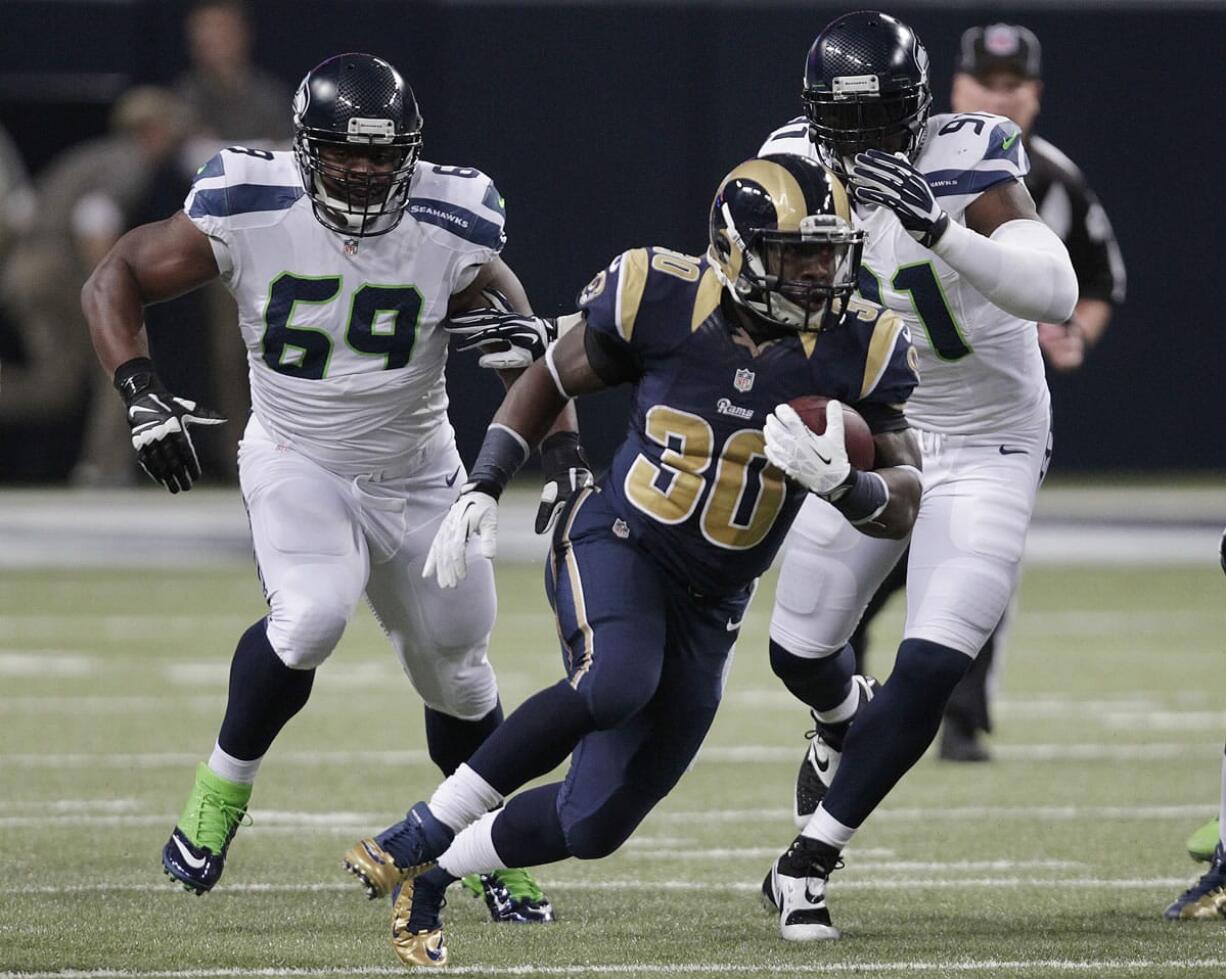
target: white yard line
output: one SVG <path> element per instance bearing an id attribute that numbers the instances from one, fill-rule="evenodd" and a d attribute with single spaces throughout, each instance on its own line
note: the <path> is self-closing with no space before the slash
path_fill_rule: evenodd
<path id="1" fill-rule="evenodd" d="M 859 975 L 986 972 L 995 975 L 1012 972 L 1078 971 L 1093 974 L 1146 971 L 1161 968 L 1201 973 L 1226 965 L 1226 958 L 1173 959 L 1147 958 L 1143 959 L 1047 959 L 1025 960 L 989 959 L 940 959 L 929 961 L 878 961 L 814 962 L 781 964 L 709 962 L 664 964 L 654 963 L 581 964 L 553 966 L 516 966 L 494 965 L 448 966 L 443 975 L 508 976 L 552 975 L 557 976 L 596 975 L 708 975 L 712 974 L 753 975 Z M 317 976 L 378 976 L 407 974 L 403 967 L 366 966 L 362 967 L 284 968 L 214 968 L 179 970 L 131 970 L 107 969 L 30 972 L 0 972 L 0 979 L 155 979 L 239 979 L 255 977 L 306 979 Z"/>
<path id="2" fill-rule="evenodd" d="M 830 891 L 886 891 L 899 888 L 952 890 L 989 888 L 1000 889 L 1038 888 L 1068 890 L 1163 890 L 1186 887 L 1192 877 L 1130 878 L 1106 878 L 1088 877 L 1064 878 L 1005 876 L 941 879 L 902 877 L 857 879 L 852 872 L 853 864 L 832 881 Z M 761 882 L 703 882 L 676 880 L 616 879 L 570 880 L 549 878 L 546 883 L 548 890 L 589 892 L 649 891 L 755 893 L 761 890 Z M 158 893 L 174 895 L 179 888 L 166 881 L 156 881 L 149 883 L 99 883 L 56 885 L 0 886 L 0 895 L 64 895 L 94 893 Z M 353 882 L 330 881 L 310 884 L 261 882 L 226 883 L 213 892 L 212 897 L 236 894 L 344 893 L 358 896 L 361 892 Z"/>
<path id="3" fill-rule="evenodd" d="M 156 768 L 194 765 L 201 760 L 199 753 L 175 752 L 120 754 L 97 753 L 46 754 L 28 753 L 0 754 L 0 768 Z M 367 764 L 375 765 L 392 764 L 418 765 L 431 763 L 426 750 L 408 749 L 400 751 L 364 751 L 278 752 L 276 758 L 278 763 L 313 766 Z"/>

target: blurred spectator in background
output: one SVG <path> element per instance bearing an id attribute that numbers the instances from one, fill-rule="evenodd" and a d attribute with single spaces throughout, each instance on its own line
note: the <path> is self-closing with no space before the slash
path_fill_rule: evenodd
<path id="1" fill-rule="evenodd" d="M 1040 43 L 1032 31 L 1019 25 L 996 24 L 970 28 L 962 36 L 951 96 L 953 112 L 987 112 L 1008 117 L 1020 126 L 1032 169 L 1024 180 L 1040 216 L 1065 243 L 1078 278 L 1080 298 L 1070 320 L 1062 324 L 1038 323 L 1040 345 L 1050 369 L 1063 372 L 1080 368 L 1088 350 L 1101 339 L 1116 305 L 1124 301 L 1125 269 L 1109 220 L 1082 173 L 1061 151 L 1032 132 L 1042 96 Z M 991 730 L 990 695 L 1011 610 L 1003 619 L 953 693 L 945 711 L 938 751 L 942 760 L 970 762 L 989 760 L 980 735 Z M 906 552 L 871 601 L 851 641 L 857 656 L 857 672 L 865 673 L 869 626 L 891 595 L 906 584 Z"/>
<path id="2" fill-rule="evenodd" d="M 198 125 L 188 148 L 193 170 L 228 145 L 283 150 L 292 138 L 290 87 L 253 64 L 252 57 L 253 31 L 245 4 L 239 0 L 200 0 L 192 6 L 184 24 L 191 67 L 176 82 L 176 91 L 194 113 Z M 229 421 L 205 448 L 205 470 L 216 477 L 236 479 L 234 459 L 250 407 L 244 348 L 238 338 L 236 306 L 229 292 L 217 281 L 187 301 L 203 310 L 205 325 L 203 338 L 173 337 L 174 341 L 196 344 L 191 356 L 181 348 L 168 359 L 177 364 L 200 364 L 197 378 L 183 378 L 178 388 L 222 411 Z M 153 313 L 151 343 L 171 341 L 171 329 L 158 330 L 159 322 L 176 316 L 176 309 L 163 309 Z M 177 203 L 181 203 L 188 189 L 184 187 L 177 192 Z M 209 384 L 209 390 L 200 389 L 196 382 Z M 149 221 L 170 214 L 149 215 Z"/>
<path id="3" fill-rule="evenodd" d="M 84 411 L 85 431 L 74 479 L 88 483 L 121 484 L 134 480 L 128 427 L 122 411 L 115 405 L 108 378 L 97 370 L 76 294 L 95 265 L 139 213 L 157 170 L 176 156 L 189 129 L 189 117 L 181 102 L 167 90 L 141 86 L 122 95 L 112 111 L 109 134 L 69 149 L 48 164 L 35 185 L 33 206 L 25 230 L 19 234 L 0 279 L 2 304 L 18 334 L 24 362 L 5 368 L 0 400 L 0 425 L 6 429 L 75 422 Z"/>
<path id="4" fill-rule="evenodd" d="M 191 67 L 176 83 L 176 91 L 195 115 L 200 131 L 197 135 L 212 138 L 213 147 L 197 155 L 201 163 L 208 158 L 221 146 L 236 143 L 263 147 L 275 143 L 287 144 L 292 136 L 289 111 L 290 91 L 282 82 L 258 68 L 250 61 L 253 35 L 244 4 L 238 0 L 201 0 L 192 7 L 185 24 Z"/>
<path id="5" fill-rule="evenodd" d="M 2 279 L 9 248 L 18 231 L 28 224 L 33 208 L 33 196 L 25 166 L 11 138 L 4 129 L 0 127 L 0 279 Z M 0 295 L 0 391 L 4 383 L 3 365 L 19 365 L 24 359 L 24 350 L 12 314 L 5 306 Z"/>
<path id="6" fill-rule="evenodd" d="M 1009 117 L 1020 126 L 1032 168 L 1025 181 L 1042 219 L 1064 240 L 1079 279 L 1080 298 L 1072 318 L 1066 324 L 1039 324 L 1039 341 L 1050 367 L 1060 372 L 1080 368 L 1087 353 L 1101 338 L 1111 318 L 1113 307 L 1124 301 L 1126 281 L 1122 257 L 1107 216 L 1079 168 L 1057 148 L 1032 132 L 1043 91 L 1040 42 L 1028 28 L 1007 24 L 971 28 L 963 34 L 951 98 L 954 112 L 984 111 Z"/>

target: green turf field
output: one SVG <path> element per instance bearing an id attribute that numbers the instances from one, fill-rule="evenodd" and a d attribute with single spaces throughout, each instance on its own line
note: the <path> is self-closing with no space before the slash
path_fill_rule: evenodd
<path id="1" fill-rule="evenodd" d="M 950 766 L 926 757 L 858 836 L 831 888 L 830 905 L 846 939 L 826 945 L 786 945 L 758 901 L 757 889 L 770 860 L 793 835 L 787 813 L 805 718 L 770 675 L 764 651 L 772 582 L 759 593 L 741 640 L 725 704 L 698 764 L 621 853 L 601 862 L 550 866 L 539 873 L 563 920 L 549 927 L 492 926 L 467 894 L 454 893 L 447 920 L 453 973 L 469 975 L 1092 975 L 1226 975 L 1226 923 L 1171 925 L 1160 920 L 1161 908 L 1199 872 L 1182 850 L 1182 841 L 1216 806 L 1226 711 L 1221 705 L 1223 581 L 1206 569 L 1035 569 L 1028 573 L 1010 644 L 991 766 Z M 287 729 L 265 763 L 253 801 L 254 825 L 239 832 L 220 889 L 200 899 L 174 889 L 160 873 L 159 852 L 220 720 L 232 642 L 263 610 L 252 571 L 241 566 L 207 573 L 5 572 L 0 582 L 0 979 L 20 973 L 89 977 L 393 974 L 400 971 L 387 942 L 387 907 L 365 902 L 339 870 L 339 856 L 355 838 L 381 828 L 434 786 L 437 775 L 424 757 L 420 705 L 366 612 L 318 678 L 311 704 Z M 501 614 L 493 651 L 508 707 L 560 674 L 556 642 L 534 567 L 506 566 L 499 569 Z M 884 676 L 901 609 L 895 604 L 878 631 L 877 672 Z"/>

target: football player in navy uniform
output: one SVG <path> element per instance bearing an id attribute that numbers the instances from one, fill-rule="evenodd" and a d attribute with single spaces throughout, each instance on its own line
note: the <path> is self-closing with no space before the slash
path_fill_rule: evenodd
<path id="1" fill-rule="evenodd" d="M 918 448 L 901 410 L 916 381 L 913 350 L 900 317 L 853 297 L 864 234 L 852 229 L 847 194 L 835 175 L 800 157 L 783 155 L 745 161 L 722 181 L 710 211 L 710 248 L 697 259 L 659 247 L 627 250 L 595 277 L 579 297 L 580 311 L 559 321 L 559 338 L 513 387 L 490 427 L 468 482 L 435 539 L 426 568 L 445 588 L 459 584 L 470 569 L 469 541 L 493 557 L 499 494 L 569 399 L 625 382 L 636 386 L 628 432 L 607 475 L 569 500 L 555 530 L 545 581 L 562 643 L 565 678 L 528 699 L 471 758 L 399 823 L 348 851 L 347 863 L 400 879 L 391 938 L 403 963 L 438 965 L 447 959 L 439 913 L 446 886 L 463 875 L 508 865 L 533 866 L 572 857 L 594 860 L 614 852 L 679 779 L 696 754 L 719 704 L 732 649 L 757 577 L 769 567 L 803 499 L 816 492 L 867 535 L 904 536 L 914 520 L 919 493 Z M 840 401 L 857 407 L 875 434 L 876 470 L 860 472 L 848 463 Z M 825 435 L 812 434 L 787 402 L 808 393 L 830 396 Z M 466 342 L 492 350 L 524 326 L 523 317 L 493 317 Z M 510 795 L 571 755 L 565 780 Z"/>

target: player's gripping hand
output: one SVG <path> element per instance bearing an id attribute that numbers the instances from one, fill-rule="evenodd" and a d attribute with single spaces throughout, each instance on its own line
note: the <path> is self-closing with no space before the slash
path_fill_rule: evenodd
<path id="1" fill-rule="evenodd" d="M 924 177 L 906 159 L 873 149 L 856 155 L 851 174 L 851 186 L 854 197 L 858 202 L 886 207 L 896 215 L 905 230 L 919 243 L 930 249 L 941 238 L 949 224 L 949 216 L 940 206 Z"/>
<path id="2" fill-rule="evenodd" d="M 462 488 L 461 494 L 444 518 L 431 544 L 422 573 L 423 578 L 435 576 L 441 588 L 455 588 L 467 575 L 467 551 L 469 540 L 476 536 L 481 557 L 493 559 L 496 551 L 497 516 L 497 499 L 470 482 Z"/>
<path id="3" fill-rule="evenodd" d="M 772 414 L 768 415 L 764 426 L 765 452 L 768 461 L 811 492 L 824 496 L 843 486 L 852 472 L 844 441 L 843 409 L 840 402 L 831 399 L 826 406 L 826 431 L 819 435 L 810 430 L 794 409 L 786 403 L 778 405 Z"/>
<path id="4" fill-rule="evenodd" d="M 135 358 L 116 369 L 114 383 L 126 403 L 132 443 L 141 466 L 151 478 L 165 486 L 172 494 L 189 490 L 202 474 L 190 431 L 192 425 L 216 426 L 227 421 L 222 415 L 193 401 L 172 395 L 164 387 L 147 358 Z"/>
<path id="5" fill-rule="evenodd" d="M 542 534 L 549 532 L 553 527 L 562 509 L 572 495 L 593 483 L 593 476 L 579 441 L 578 433 L 573 432 L 557 432 L 545 439 L 541 446 L 542 467 L 546 478 L 535 520 L 535 533 Z"/>
<path id="6" fill-rule="evenodd" d="M 501 310 L 494 306 L 467 311 L 453 316 L 443 324 L 448 332 L 460 338 L 457 349 L 461 351 L 476 350 L 481 353 L 478 366 L 497 370 L 524 369 L 543 356 L 547 347 L 557 336 L 557 320 Z"/>

